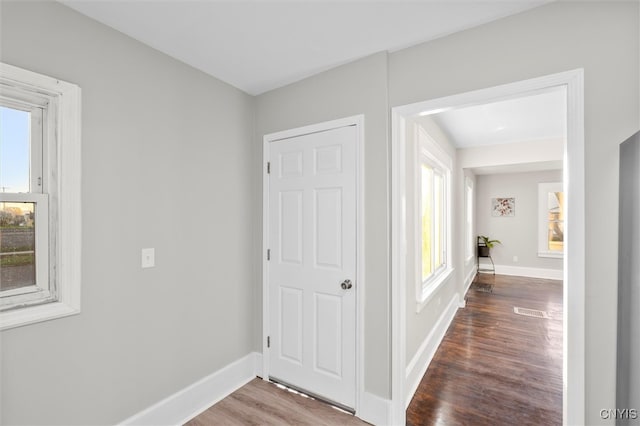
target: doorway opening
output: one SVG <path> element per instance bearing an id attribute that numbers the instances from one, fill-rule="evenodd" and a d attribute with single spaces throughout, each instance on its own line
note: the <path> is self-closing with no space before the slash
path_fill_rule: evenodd
<path id="1" fill-rule="evenodd" d="M 412 250 L 407 244 L 405 236 L 410 225 L 407 220 L 407 202 L 412 196 L 409 191 L 411 177 L 406 170 L 406 160 L 410 144 L 410 136 L 407 125 L 421 117 L 470 106 L 487 104 L 499 101 L 520 98 L 531 94 L 562 90 L 566 101 L 566 142 L 563 152 L 563 176 L 567 224 L 564 230 L 563 295 L 563 422 L 567 424 L 584 423 L 584 242 L 585 238 L 584 219 L 584 152 L 583 119 L 583 70 L 576 70 L 534 79 L 393 108 L 392 115 L 392 298 L 393 331 L 392 340 L 393 377 L 392 390 L 394 422 L 405 424 L 405 408 L 413 393 L 409 369 L 415 362 L 415 356 L 408 362 L 407 347 L 412 337 L 407 331 L 407 299 L 410 289 L 407 265 L 413 255 Z M 453 238 L 460 247 L 454 249 L 454 265 L 460 266 L 454 277 L 450 292 L 458 297 L 460 307 L 464 306 L 464 296 L 470 283 L 463 266 L 466 259 L 463 238 Z M 454 190 L 461 194 L 453 196 L 456 202 L 463 202 L 464 192 L 464 169 L 456 164 L 457 183 Z M 443 336 L 447 324 L 442 325 L 439 320 L 427 337 L 439 334 L 438 326 Z M 464 214 L 451 218 L 459 229 L 464 229 Z M 483 155 L 482 151 L 478 151 L 477 156 Z M 440 340 L 436 338 L 435 348 Z M 426 364 L 430 361 L 427 355 Z"/>

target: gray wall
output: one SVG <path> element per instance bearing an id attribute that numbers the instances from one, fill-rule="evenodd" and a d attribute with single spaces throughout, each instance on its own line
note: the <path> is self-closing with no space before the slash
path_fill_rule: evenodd
<path id="1" fill-rule="evenodd" d="M 56 3 L 2 2 L 1 61 L 76 83 L 82 88 L 82 245 L 82 314 L 2 332 L 1 424 L 114 424 L 253 351 L 253 286 L 247 254 L 251 252 L 251 213 L 255 208 L 248 161 L 252 154 L 253 98 L 233 88 Z M 140 248 L 156 248 L 156 268 L 140 270 Z"/>
<path id="2" fill-rule="evenodd" d="M 2 423 L 114 423 L 261 346 L 260 242 L 261 238 L 261 138 L 266 133 L 361 113 L 365 114 L 366 225 L 365 389 L 383 397 L 390 397 L 389 171 L 388 108 L 578 68 L 585 69 L 586 228 L 586 350 L 587 424 L 600 423 L 599 409 L 615 406 L 617 268 L 618 145 L 639 129 L 640 58 L 639 7 L 637 2 L 559 2 L 387 55 L 374 55 L 257 97 L 254 122 L 251 98 L 57 4 L 2 3 L 1 60 L 80 84 L 83 90 L 83 314 L 2 333 Z M 139 248 L 156 246 L 157 268 L 140 271 Z M 170 232 L 157 230 L 185 219 Z M 176 196 L 188 198 L 186 206 L 179 205 Z"/>
<path id="3" fill-rule="evenodd" d="M 365 173 L 365 278 L 358 284 L 364 286 L 365 302 L 365 390 L 382 397 L 390 398 L 390 336 L 389 239 L 388 142 L 387 64 L 387 54 L 380 53 L 334 69 L 257 97 L 256 128 L 256 138 L 254 146 L 254 168 L 261 171 L 262 138 L 265 134 L 364 113 L 365 121 L 364 163 Z M 261 287 L 258 287 L 255 311 L 261 316 Z M 254 187 L 259 195 L 262 191 L 260 175 L 254 178 Z M 254 224 L 261 228 L 261 209 L 254 216 Z M 256 238 L 255 246 L 261 247 L 261 233 Z M 254 346 L 258 351 L 262 344 L 258 337 Z M 255 275 L 258 279 L 260 271 L 255 271 Z"/>
<path id="4" fill-rule="evenodd" d="M 491 252 L 493 261 L 498 265 L 563 270 L 563 259 L 538 257 L 538 183 L 562 182 L 562 170 L 552 171 L 520 173 L 511 173 L 477 176 L 476 198 L 477 218 L 477 235 L 485 235 L 491 238 L 500 240 L 502 244 L 496 245 Z M 492 217 L 491 212 L 491 199 L 498 197 L 515 197 L 515 217 Z M 518 256 L 518 262 L 513 261 L 514 256 Z"/>
<path id="5" fill-rule="evenodd" d="M 640 75 L 639 2 L 557 2 L 389 55 L 389 97 L 391 107 L 584 67 L 585 82 L 586 232 L 586 423 L 592 424 L 602 423 L 599 412 L 602 407 L 615 407 L 615 392 L 617 284 L 617 265 L 618 145 L 640 128 Z"/>
<path id="6" fill-rule="evenodd" d="M 628 408 L 634 408 L 640 410 L 640 379 L 640 133 L 637 133 L 620 146 L 620 201 L 619 244 L 618 335 L 617 395 L 616 406 L 621 409 Z M 640 419 L 627 422 L 617 422 L 621 424 L 640 424 Z"/>

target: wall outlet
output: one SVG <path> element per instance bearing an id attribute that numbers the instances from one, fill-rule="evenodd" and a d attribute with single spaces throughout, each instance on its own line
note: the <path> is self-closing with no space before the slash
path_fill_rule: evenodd
<path id="1" fill-rule="evenodd" d="M 153 248 L 144 248 L 141 252 L 141 267 L 144 268 L 150 268 L 155 266 L 155 249 Z"/>
<path id="2" fill-rule="evenodd" d="M 518 256 L 513 256 L 513 262 L 518 262 Z"/>

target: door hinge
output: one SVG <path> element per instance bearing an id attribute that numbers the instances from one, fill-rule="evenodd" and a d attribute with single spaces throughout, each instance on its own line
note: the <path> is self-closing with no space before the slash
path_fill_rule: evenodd
<path id="1" fill-rule="evenodd" d="M 270 258 L 270 249 L 267 249 L 267 259 L 269 262 Z"/>
<path id="2" fill-rule="evenodd" d="M 268 336 L 267 339 L 267 347 L 270 348 L 270 336 Z"/>
<path id="3" fill-rule="evenodd" d="M 270 174 L 270 170 L 271 170 L 270 166 L 270 162 L 267 162 L 267 174 Z"/>

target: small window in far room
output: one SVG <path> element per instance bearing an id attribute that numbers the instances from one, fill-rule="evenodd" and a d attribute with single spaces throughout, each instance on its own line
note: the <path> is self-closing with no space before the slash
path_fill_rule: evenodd
<path id="1" fill-rule="evenodd" d="M 562 258 L 564 251 L 564 220 L 565 216 L 564 209 L 564 195 L 562 183 L 539 183 L 538 208 L 538 256 L 543 257 Z"/>

